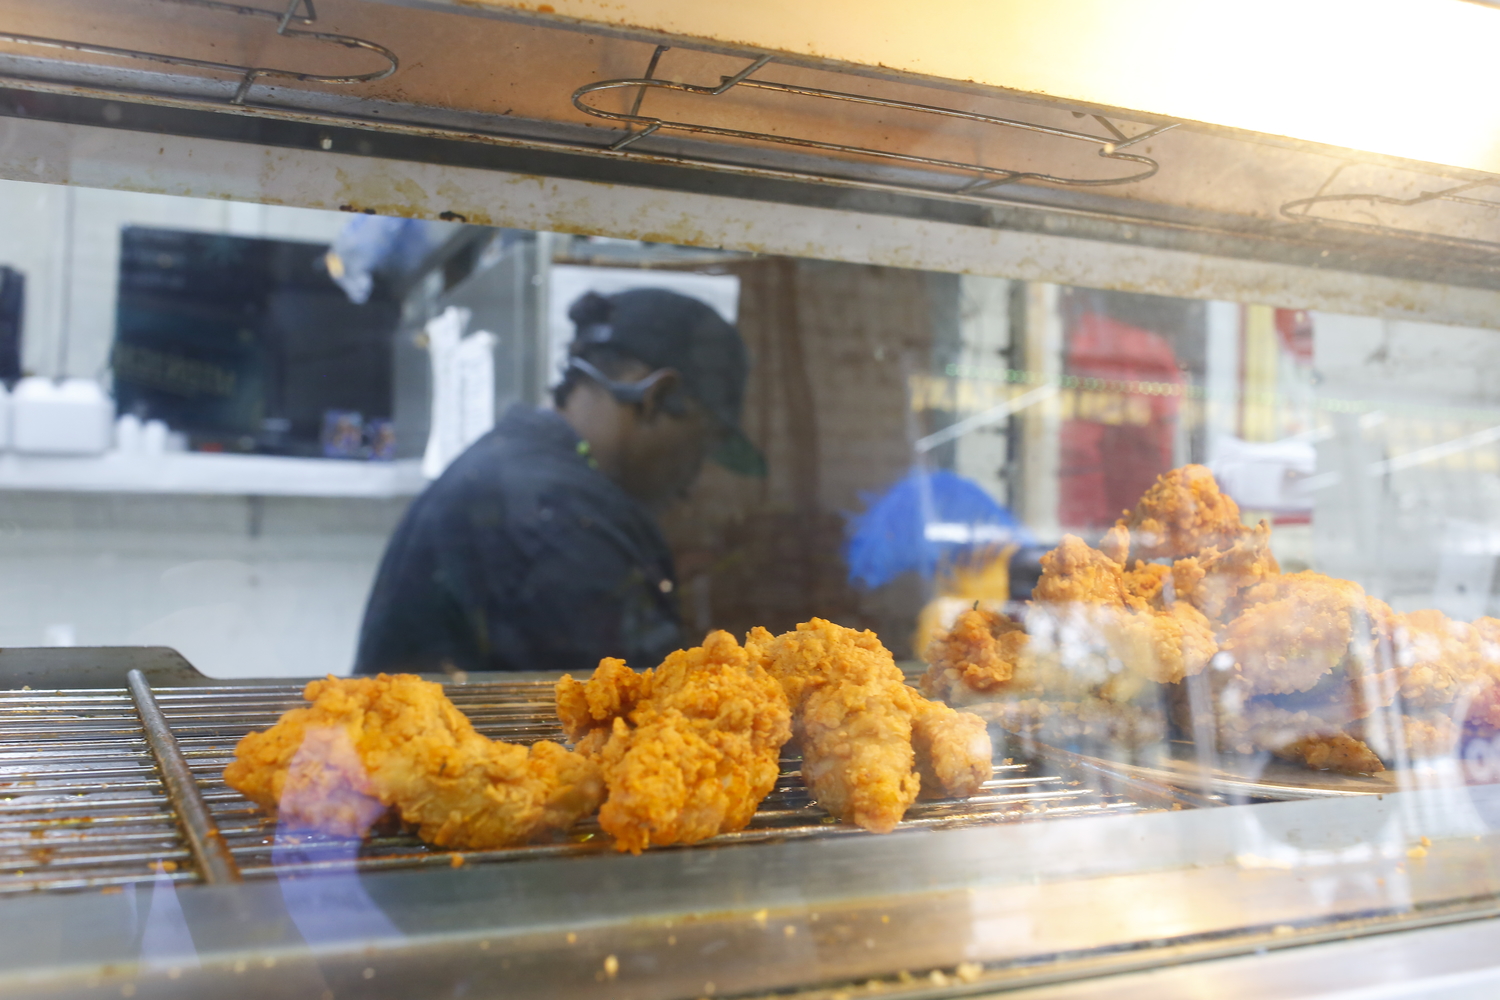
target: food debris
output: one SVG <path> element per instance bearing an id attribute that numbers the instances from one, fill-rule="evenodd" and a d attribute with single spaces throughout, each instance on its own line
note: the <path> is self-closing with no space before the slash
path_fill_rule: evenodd
<path id="1" fill-rule="evenodd" d="M 1422 836 L 1419 840 L 1422 847 L 1429 848 L 1432 846 L 1432 842 L 1428 836 Z"/>
<path id="2" fill-rule="evenodd" d="M 1295 928 L 1290 925 L 1285 924 L 1275 925 L 1272 931 L 1273 935 L 1278 936 L 1287 936 L 1295 933 Z"/>
<path id="3" fill-rule="evenodd" d="M 674 946 L 677 942 L 675 935 L 668 935 L 667 942 L 669 946 Z"/>
<path id="4" fill-rule="evenodd" d="M 610 979 L 614 979 L 617 975 L 619 970 L 619 963 L 618 958 L 612 954 L 606 957 L 603 965 L 605 976 Z"/>
<path id="5" fill-rule="evenodd" d="M 948 978 L 941 970 L 935 969 L 930 972 L 928 979 L 936 986 L 946 986 L 948 983 Z"/>
<path id="6" fill-rule="evenodd" d="M 884 924 L 890 924 L 890 919 L 889 915 L 881 915 L 881 922 Z"/>
<path id="7" fill-rule="evenodd" d="M 577 943 L 577 934 L 574 932 L 569 932 L 566 936 L 566 940 L 569 945 Z"/>
<path id="8" fill-rule="evenodd" d="M 752 918 L 757 925 L 763 928 L 765 927 L 768 919 L 768 910 L 763 908 L 753 913 Z"/>
<path id="9" fill-rule="evenodd" d="M 958 979 L 965 983 L 972 983 L 977 981 L 981 976 L 983 972 L 983 968 L 980 964 L 972 962 L 963 962 L 958 965 L 955 971 Z"/>
<path id="10" fill-rule="evenodd" d="M 785 936 L 789 938 L 795 936 L 796 932 L 796 926 L 789 924 L 784 926 L 783 932 Z"/>
<path id="11" fill-rule="evenodd" d="M 466 859 L 465 855 L 458 853 L 454 853 L 451 857 L 450 862 L 450 866 L 454 868 L 462 867 L 466 863 Z"/>
<path id="12" fill-rule="evenodd" d="M 1428 852 L 1426 848 L 1422 846 L 1416 846 L 1406 851 L 1408 858 L 1417 859 L 1425 858 Z"/>
<path id="13" fill-rule="evenodd" d="M 363 978 L 367 980 L 373 979 L 375 975 L 375 970 L 371 967 L 366 967 L 362 973 Z"/>

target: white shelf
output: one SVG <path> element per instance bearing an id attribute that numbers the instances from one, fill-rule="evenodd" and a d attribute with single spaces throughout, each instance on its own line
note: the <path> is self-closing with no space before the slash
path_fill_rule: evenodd
<path id="1" fill-rule="evenodd" d="M 0 491 L 65 491 L 115 493 L 194 494 L 367 498 L 385 498 L 417 495 L 426 484 L 417 459 L 388 462 L 201 453 L 129 454 L 113 452 L 102 455 L 81 457 L 0 454 Z"/>

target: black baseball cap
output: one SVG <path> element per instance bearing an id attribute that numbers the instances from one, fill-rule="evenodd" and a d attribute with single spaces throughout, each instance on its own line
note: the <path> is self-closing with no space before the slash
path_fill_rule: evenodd
<path id="1" fill-rule="evenodd" d="M 749 366 L 747 351 L 738 330 L 700 300 L 661 288 L 638 288 L 607 296 L 590 291 L 571 304 L 568 314 L 577 329 L 569 353 L 576 356 L 589 346 L 607 347 L 658 369 L 671 368 L 680 373 L 684 390 L 720 424 L 721 437 L 710 458 L 736 473 L 759 477 L 767 475 L 764 457 L 742 432 L 740 421 Z"/>

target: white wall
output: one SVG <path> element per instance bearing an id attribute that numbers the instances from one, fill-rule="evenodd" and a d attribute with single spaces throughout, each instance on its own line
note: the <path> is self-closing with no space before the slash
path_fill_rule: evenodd
<path id="1" fill-rule="evenodd" d="M 363 608 L 376 565 L 406 501 L 74 494 L 3 492 L 0 496 L 0 646 L 29 646 L 70 640 L 79 645 L 160 644 L 176 647 L 207 674 L 220 677 L 316 675 L 350 670 Z M 245 236 L 330 242 L 349 217 L 343 213 L 0 180 L 0 261 L 27 275 L 23 366 L 36 374 L 104 376 L 113 337 L 121 226 L 134 224 Z M 66 360 L 61 349 L 63 329 L 68 331 Z"/>
<path id="2" fill-rule="evenodd" d="M 42 646 L 67 633 L 77 645 L 148 644 L 174 646 L 205 673 L 217 677 L 296 676 L 349 672 L 367 593 L 388 536 L 405 507 L 405 501 L 216 497 L 160 497 L 84 494 L 0 493 L 0 646 Z"/>

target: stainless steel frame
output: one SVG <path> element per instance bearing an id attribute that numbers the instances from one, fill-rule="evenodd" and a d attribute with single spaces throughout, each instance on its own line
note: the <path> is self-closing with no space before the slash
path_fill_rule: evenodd
<path id="1" fill-rule="evenodd" d="M 26 891 L 0 901 L 8 929 L 0 938 L 0 989 L 6 996 L 141 995 L 633 997 L 749 996 L 777 990 L 830 999 L 858 988 L 909 998 L 969 995 L 1494 915 L 1500 878 L 1488 817 L 1500 815 L 1500 788 L 1448 786 L 1383 795 L 1177 811 L 1215 801 L 1177 795 L 1106 765 L 1055 752 L 1044 762 L 1002 761 L 984 794 L 969 803 L 925 803 L 896 834 L 880 838 L 831 824 L 801 789 L 793 760 L 751 829 L 698 846 L 625 857 L 604 849 L 586 823 L 559 844 L 468 854 L 432 850 L 395 832 L 358 844 L 281 833 L 218 778 L 239 734 L 272 721 L 299 698 L 288 685 L 151 688 L 137 673 L 127 690 L 13 691 L 0 697 L 3 881 Z M 521 741 L 557 735 L 545 679 L 452 684 L 450 694 L 484 732 Z M 162 779 L 183 761 L 208 812 L 195 818 L 181 783 Z M 246 882 L 214 868 L 212 844 L 220 837 Z"/>

